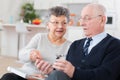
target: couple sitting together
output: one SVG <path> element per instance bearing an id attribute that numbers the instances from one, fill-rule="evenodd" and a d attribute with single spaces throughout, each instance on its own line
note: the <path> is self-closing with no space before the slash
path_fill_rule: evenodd
<path id="1" fill-rule="evenodd" d="M 26 47 L 20 50 L 19 57 L 19 59 L 25 63 L 21 69 L 25 71 L 29 74 L 33 75 L 37 77 L 44 78 L 44 80 L 120 80 L 120 76 L 119 78 L 120 72 L 120 40 L 116 38 L 105 32 L 106 17 L 105 12 L 106 14 L 106 10 L 105 7 L 99 4 L 87 4 L 82 10 L 80 16 L 80 23 L 85 35 L 85 38 L 73 41 L 72 43 L 65 38 L 64 37 L 65 32 L 66 34 L 67 26 L 69 26 L 70 17 L 70 13 L 68 9 L 64 7 L 60 6 L 53 7 L 49 9 L 47 22 L 46 24 L 48 31 L 48 33 L 44 33 L 44 34 L 39 33 L 33 37 Z M 7 73 L 2 76 L 1 80 L 35 80 L 31 78 L 29 78 L 25 79 L 13 73 Z M 67 59 L 56 59 L 56 55 L 65 55 Z M 43 75 L 47 75 L 47 77 L 45 76 Z"/>

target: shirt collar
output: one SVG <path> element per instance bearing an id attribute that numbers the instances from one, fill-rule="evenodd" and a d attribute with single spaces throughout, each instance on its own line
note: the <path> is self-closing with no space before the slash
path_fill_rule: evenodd
<path id="1" fill-rule="evenodd" d="M 100 40 L 104 39 L 107 35 L 107 33 L 103 32 L 91 38 L 94 40 L 102 41 Z"/>

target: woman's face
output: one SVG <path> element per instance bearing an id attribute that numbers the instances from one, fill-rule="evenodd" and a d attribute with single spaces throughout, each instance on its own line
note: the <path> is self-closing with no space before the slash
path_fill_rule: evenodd
<path id="1" fill-rule="evenodd" d="M 53 15 L 51 15 L 50 19 L 47 26 L 48 26 L 49 33 L 51 36 L 60 38 L 64 36 L 64 33 L 65 35 L 67 25 L 68 25 L 66 16 L 59 16 L 57 17 Z"/>

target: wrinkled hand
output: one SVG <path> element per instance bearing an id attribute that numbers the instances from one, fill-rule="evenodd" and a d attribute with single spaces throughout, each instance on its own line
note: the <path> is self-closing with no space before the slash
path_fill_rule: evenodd
<path id="1" fill-rule="evenodd" d="M 39 51 L 40 50 L 32 50 L 30 54 L 30 60 L 34 62 L 38 59 L 42 59 L 42 57 Z"/>
<path id="2" fill-rule="evenodd" d="M 39 70 L 41 70 L 43 74 L 48 74 L 53 70 L 52 65 L 48 62 L 44 60 L 38 59 L 37 59 L 35 63 L 35 64 Z"/>
<path id="3" fill-rule="evenodd" d="M 36 78 L 44 79 L 46 77 L 44 75 L 40 74 L 35 74 L 31 75 L 27 80 L 37 80 L 32 77 L 31 76 L 38 77 Z"/>
<path id="4" fill-rule="evenodd" d="M 30 76 L 26 79 L 29 80 L 37 80 L 33 78 L 33 76 L 37 78 L 44 79 L 46 77 L 44 75 L 40 74 L 34 74 Z"/>
<path id="5" fill-rule="evenodd" d="M 73 75 L 75 68 L 71 63 L 66 60 L 61 59 L 57 59 L 55 63 L 53 64 L 53 68 L 55 68 L 55 69 L 63 71 L 65 73 L 71 78 L 73 77 Z"/>

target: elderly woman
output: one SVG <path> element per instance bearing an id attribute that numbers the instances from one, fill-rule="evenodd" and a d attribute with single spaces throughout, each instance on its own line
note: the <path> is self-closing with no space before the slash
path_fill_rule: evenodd
<path id="1" fill-rule="evenodd" d="M 31 75 L 38 74 L 41 72 L 48 75 L 54 69 L 51 66 L 52 63 L 55 62 L 56 58 L 56 55 L 61 55 L 59 54 L 66 55 L 67 52 L 71 43 L 71 42 L 64 38 L 64 34 L 66 33 L 66 27 L 68 26 L 69 18 L 69 11 L 68 9 L 61 6 L 58 6 L 50 8 L 48 14 L 49 12 L 48 18 L 49 16 L 47 24 L 48 33 L 39 33 L 34 36 L 25 48 L 21 49 L 19 54 L 19 59 L 25 63 L 21 69 L 27 73 Z M 1 79 L 2 80 L 27 80 L 29 79 L 25 79 L 15 74 L 11 73 L 5 73 Z"/>

